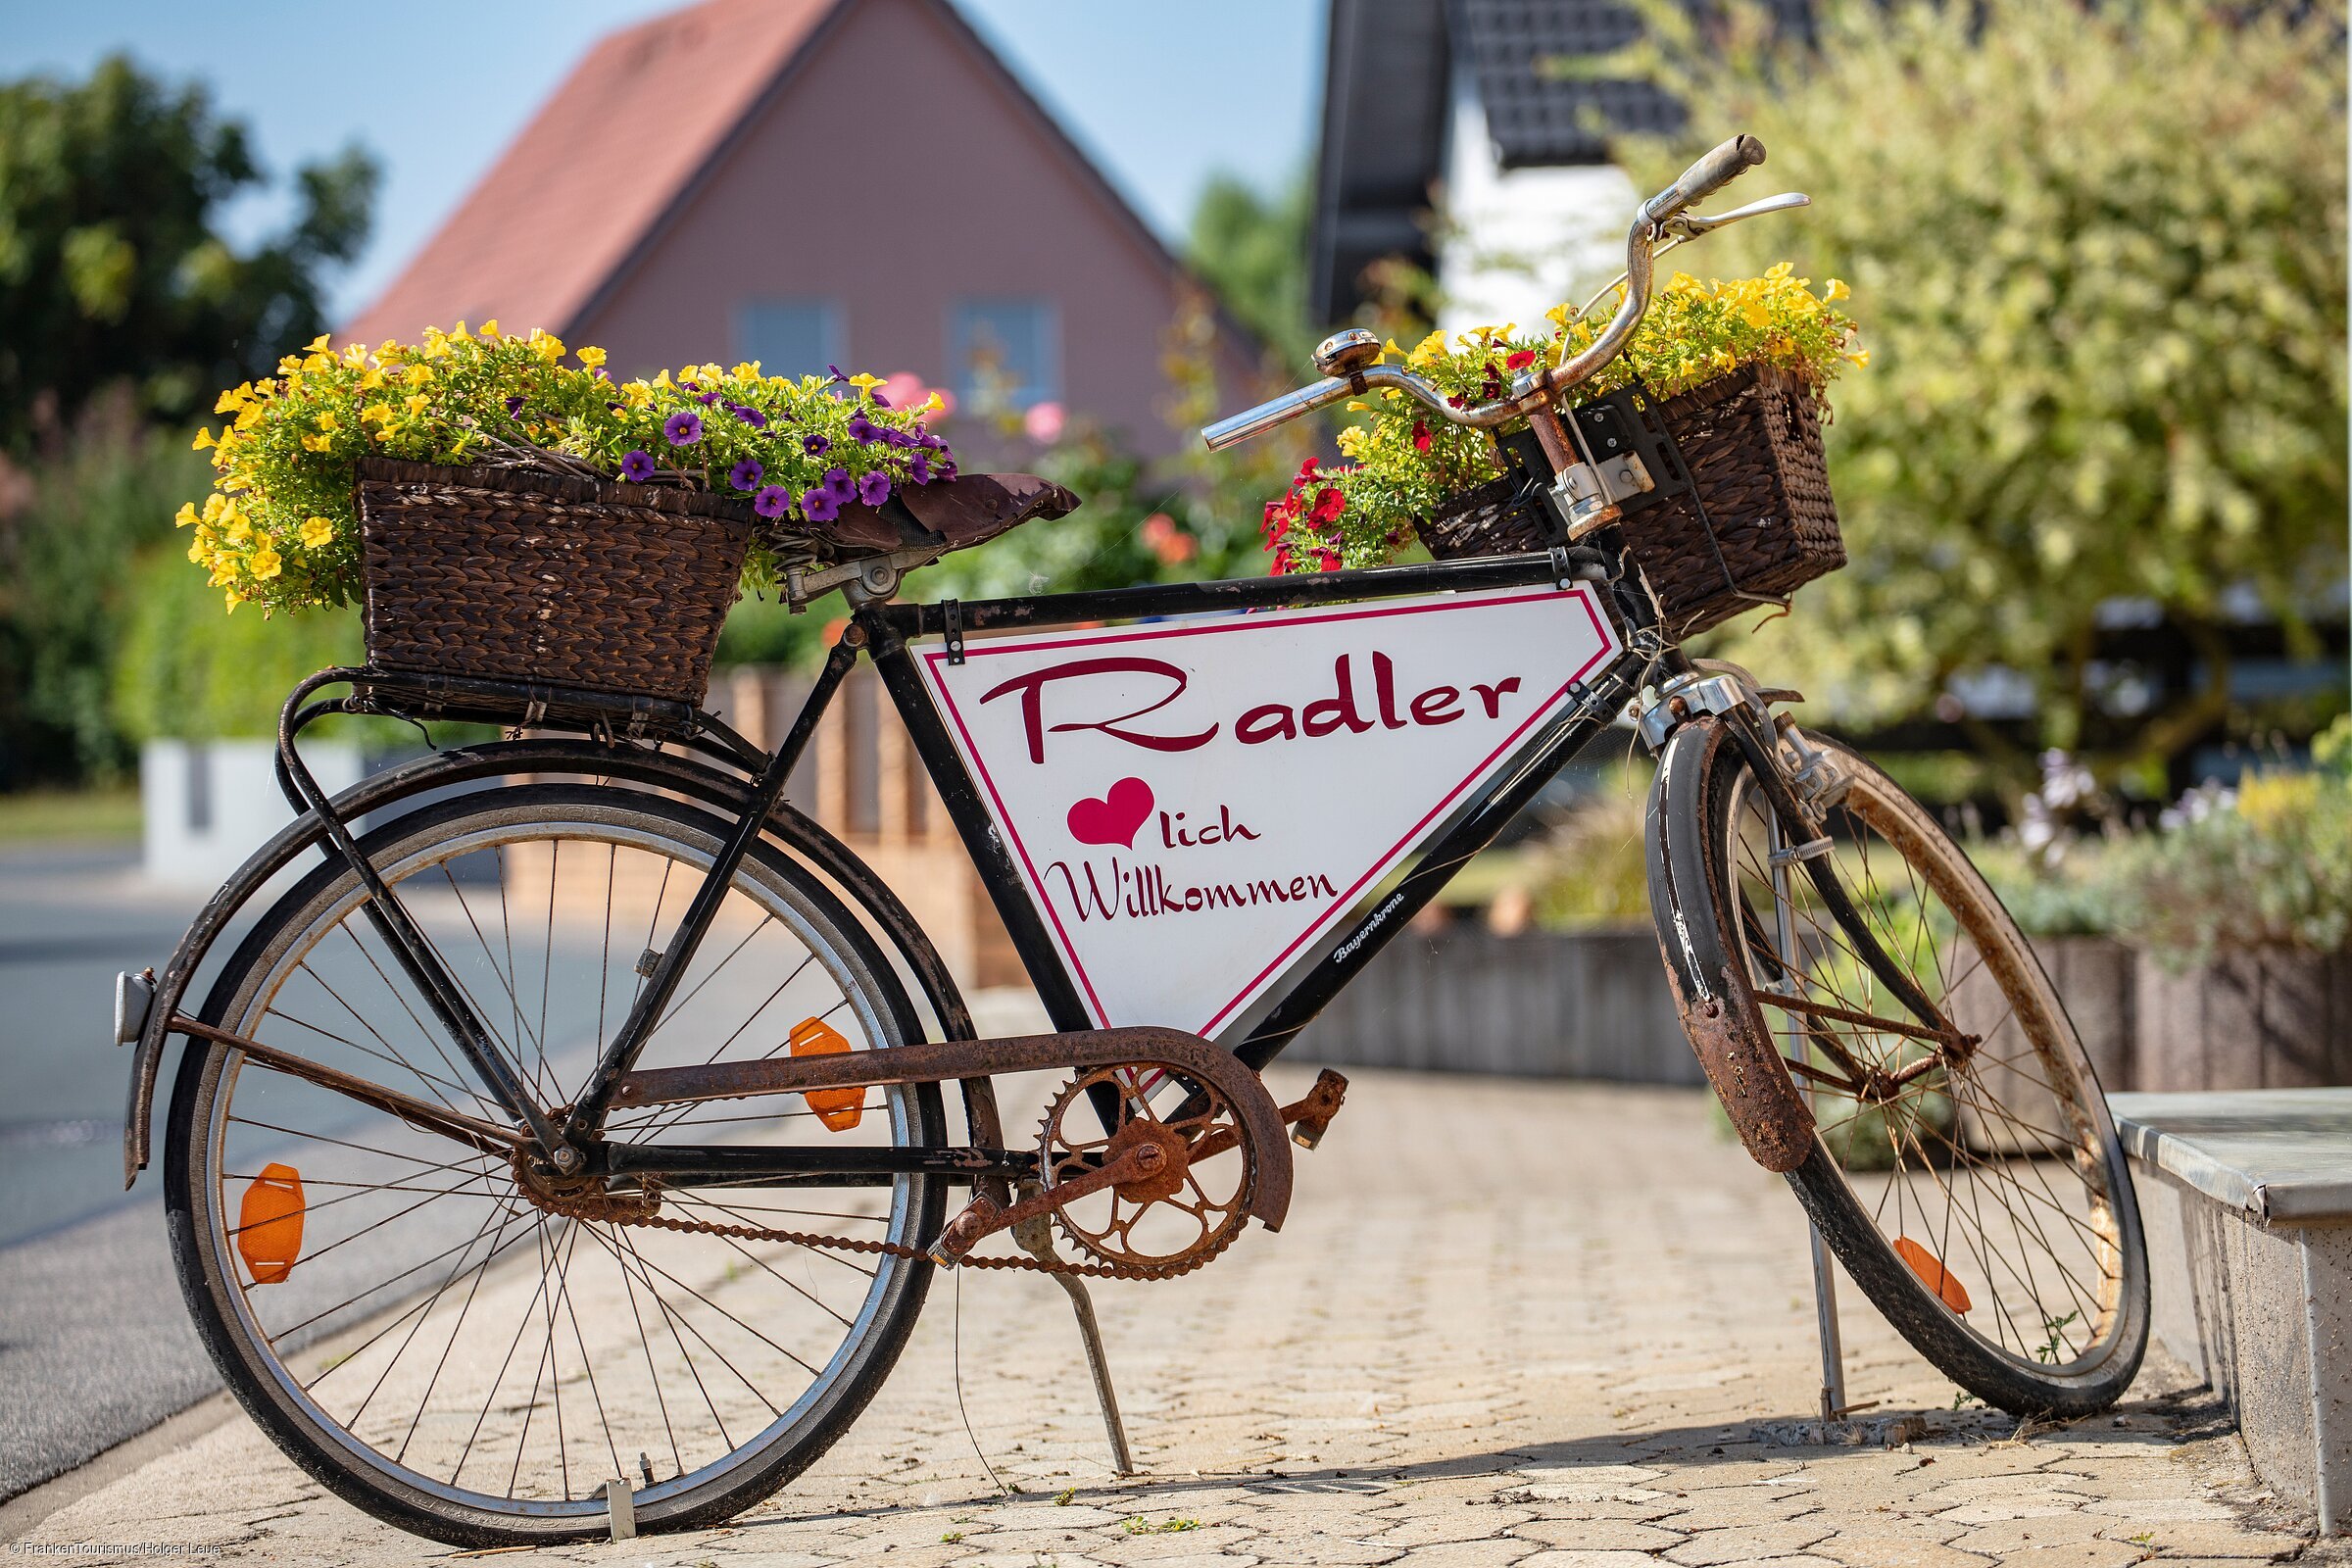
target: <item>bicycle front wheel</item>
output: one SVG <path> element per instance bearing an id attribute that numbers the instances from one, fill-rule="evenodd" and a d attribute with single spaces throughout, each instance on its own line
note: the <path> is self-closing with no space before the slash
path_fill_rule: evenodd
<path id="1" fill-rule="evenodd" d="M 174 1085 L 166 1192 L 176 1264 L 196 1323 L 226 1381 L 255 1418 L 308 1472 L 350 1501 L 404 1529 L 465 1546 L 537 1544 L 603 1534 L 608 1481 L 628 1483 L 641 1529 L 715 1524 L 767 1495 L 822 1453 L 864 1406 L 897 1357 L 925 1294 L 928 1263 L 651 1228 L 617 1202 L 608 1218 L 574 1218 L 530 1200 L 508 1162 L 267 1066 L 234 1048 L 190 1046 Z M 728 824 L 679 802 L 611 786 L 549 783 L 465 796 L 399 818 L 362 841 L 518 1074 L 550 1107 L 575 1099 L 719 851 Z M 913 1014 L 887 962 L 837 898 L 764 843 L 748 856 L 640 1061 L 650 1068 L 776 1055 L 815 1026 L 856 1049 L 890 1048 L 915 1036 Z M 472 1116 L 505 1120 L 368 919 L 357 876 L 335 861 L 312 873 L 264 917 L 217 978 L 204 1013 L 227 1029 Z M 854 1108 L 829 1096 L 636 1109 L 613 1115 L 608 1138 L 678 1144 L 944 1146 L 946 1125 L 937 1085 L 865 1090 Z M 869 1186 L 820 1178 L 661 1190 L 659 1217 L 836 1235 L 913 1247 L 939 1230 L 945 1182 L 903 1174 Z"/>
<path id="2" fill-rule="evenodd" d="M 1668 960 L 1710 978 L 1695 994 L 1716 996 L 1812 1105 L 1817 1137 L 1788 1178 L 1825 1239 L 1871 1300 L 1933 1364 L 1978 1397 L 2019 1415 L 2084 1414 L 2112 1404 L 2137 1373 L 2149 1326 L 2147 1263 L 2130 1171 L 2090 1061 L 2029 944 L 1960 847 L 1890 778 L 1849 749 L 1823 741 L 1846 784 L 1813 844 L 1781 843 L 1742 749 L 1722 723 L 1700 723 L 1677 733 L 1652 799 L 1652 892 Z M 1824 893 L 1817 869 L 1842 896 Z"/>

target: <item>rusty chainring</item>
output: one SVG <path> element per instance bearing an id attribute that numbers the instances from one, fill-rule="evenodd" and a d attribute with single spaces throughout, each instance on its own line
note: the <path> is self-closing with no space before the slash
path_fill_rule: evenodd
<path id="1" fill-rule="evenodd" d="M 937 1262 L 926 1250 L 895 1243 L 677 1217 L 661 1213 L 661 1184 L 650 1176 L 639 1193 L 611 1193 L 592 1178 L 548 1178 L 530 1169 L 525 1152 L 517 1151 L 510 1160 L 517 1191 L 539 1210 L 562 1217 L 636 1227 Z M 1166 1280 L 1193 1273 L 1228 1249 L 1245 1228 L 1247 1179 L 1229 1223 L 1204 1236 L 1202 1242 L 1172 1257 L 1141 1262 L 1107 1253 L 1087 1242 L 1057 1210 L 1054 1217 L 1073 1242 L 1107 1261 L 1080 1262 L 1038 1256 L 969 1255 L 958 1266 L 1122 1280 Z M 1041 1157 L 1050 1162 L 1060 1112 L 1107 1069 L 1079 1074 L 1054 1099 L 1041 1141 Z M 1232 1127 L 1253 1176 L 1256 1160 L 1237 1120 Z M 1181 1185 L 1181 1157 L 1176 1182 L 1154 1181 L 1152 1188 Z M 1128 1120 L 1124 1127 L 1153 1127 L 1161 1124 Z M 1150 1134 L 1129 1134 L 1131 1143 Z M 1134 1200 L 1150 1201 L 1139 1190 Z"/>

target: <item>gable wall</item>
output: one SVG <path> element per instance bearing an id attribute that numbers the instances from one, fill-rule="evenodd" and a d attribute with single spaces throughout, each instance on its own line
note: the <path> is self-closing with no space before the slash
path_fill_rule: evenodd
<path id="1" fill-rule="evenodd" d="M 823 297 L 839 302 L 844 318 L 844 370 L 912 371 L 933 384 L 950 384 L 949 314 L 956 299 L 1047 296 L 1058 304 L 1062 403 L 1126 433 L 1141 452 L 1165 453 L 1182 439 L 1161 417 L 1160 338 L 1177 306 L 1164 261 L 1078 170 L 1038 119 L 927 0 L 853 0 L 807 49 L 787 80 L 632 269 L 571 327 L 574 342 L 604 344 L 618 374 L 739 356 L 732 323 L 738 303 L 757 297 Z M 1244 382 L 1238 358 L 1226 368 L 1232 402 Z"/>

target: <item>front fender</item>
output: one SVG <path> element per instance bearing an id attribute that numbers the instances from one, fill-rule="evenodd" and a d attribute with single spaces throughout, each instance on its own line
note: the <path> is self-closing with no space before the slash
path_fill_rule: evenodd
<path id="1" fill-rule="evenodd" d="M 750 781 L 691 758 L 626 746 L 607 746 L 581 740 L 527 740 L 449 750 L 386 770 L 333 797 L 337 814 L 347 821 L 402 804 L 429 791 L 499 776 L 578 773 L 674 792 L 719 810 L 741 815 L 751 793 Z M 318 818 L 307 812 L 279 831 L 237 870 L 199 912 L 157 979 L 154 1000 L 133 1053 L 125 1105 L 123 1171 L 126 1190 L 150 1161 L 153 1101 L 169 1035 L 168 1024 L 218 940 L 234 918 L 275 876 L 325 840 Z M 835 883 L 854 906 L 877 927 L 916 979 L 946 1040 L 976 1037 L 967 1006 L 953 976 L 910 911 L 846 845 L 791 806 L 780 801 L 765 825 L 770 836 Z M 991 1088 L 985 1082 L 963 1086 L 974 1139 L 992 1147 L 1002 1144 Z"/>
<path id="2" fill-rule="evenodd" d="M 1715 831 L 1719 806 L 1714 794 L 1729 783 L 1744 756 L 1725 720 L 1704 716 L 1689 720 L 1676 730 L 1661 755 L 1647 805 L 1646 832 L 1648 883 L 1654 925 L 1674 998 L 1687 1037 L 1747 1152 L 1766 1169 L 1785 1174 L 1802 1163 L 1816 1144 L 1813 1112 L 1786 1066 L 1757 1006 L 1743 957 L 1723 949 L 1712 910 L 1718 906 L 1706 870 L 1714 860 L 1703 836 Z"/>

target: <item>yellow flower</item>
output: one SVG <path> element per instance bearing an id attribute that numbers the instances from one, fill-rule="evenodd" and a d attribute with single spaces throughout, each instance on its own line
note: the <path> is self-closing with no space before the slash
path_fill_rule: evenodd
<path id="1" fill-rule="evenodd" d="M 266 545 L 250 559 L 249 569 L 254 577 L 261 580 L 268 580 L 279 576 L 282 566 L 281 559 L 275 550 Z"/>
<path id="2" fill-rule="evenodd" d="M 652 388 L 642 381 L 631 381 L 622 388 L 622 400 L 632 408 L 644 408 L 652 403 L 654 396 Z"/>
<path id="3" fill-rule="evenodd" d="M 430 398 L 425 394 L 420 392 L 408 395 L 404 400 L 404 406 L 411 416 L 421 416 L 430 403 Z"/>
<path id="4" fill-rule="evenodd" d="M 323 453 L 332 446 L 332 436 L 324 433 L 303 435 L 300 439 L 300 443 L 307 451 Z"/>
<path id="5" fill-rule="evenodd" d="M 198 520 L 198 514 L 194 503 L 182 503 L 174 516 L 175 526 L 182 527 L 193 526 Z"/>
<path id="6" fill-rule="evenodd" d="M 318 428 L 325 431 L 333 431 L 339 429 L 339 422 L 335 415 L 330 411 L 321 411 L 317 417 L 317 423 Z"/>
<path id="7" fill-rule="evenodd" d="M 1407 356 L 1408 363 L 1412 368 L 1423 368 L 1435 365 L 1446 355 L 1446 337 L 1441 329 L 1427 335 Z"/>
<path id="8" fill-rule="evenodd" d="M 930 393 L 924 404 L 911 411 L 917 417 L 936 413 L 943 412 L 947 405 L 941 393 L 934 388 Z"/>
<path id="9" fill-rule="evenodd" d="M 593 369 L 603 366 L 607 358 L 607 351 L 600 347 L 590 346 L 578 350 L 576 357 L 583 367 Z"/>
<path id="10" fill-rule="evenodd" d="M 746 362 L 737 364 L 729 373 L 735 379 L 747 381 L 757 381 L 761 379 L 761 370 L 760 362 Z"/>
<path id="11" fill-rule="evenodd" d="M 232 507 L 224 513 L 221 525 L 223 533 L 230 543 L 240 545 L 245 543 L 252 537 L 252 525 L 250 519 L 240 511 Z"/>
<path id="12" fill-rule="evenodd" d="M 201 519 L 205 524 L 216 524 L 228 505 L 225 497 L 217 492 L 208 496 L 203 506 Z"/>
<path id="13" fill-rule="evenodd" d="M 384 378 L 381 370 L 371 368 L 364 371 L 360 379 L 360 389 L 370 390 L 382 386 Z"/>
<path id="14" fill-rule="evenodd" d="M 1834 277 L 1829 280 L 1824 303 L 1836 304 L 1849 297 L 1850 290 L 1843 280 Z"/>
<path id="15" fill-rule="evenodd" d="M 209 541 L 201 537 L 192 540 L 186 557 L 193 564 L 202 564 L 209 552 Z"/>
<path id="16" fill-rule="evenodd" d="M 868 398 L 873 388 L 883 384 L 883 379 L 864 372 L 849 377 L 850 383 L 858 388 L 860 401 Z"/>
<path id="17" fill-rule="evenodd" d="M 241 601 L 242 597 L 236 588 L 230 587 L 225 592 L 225 612 L 232 613 Z"/>
<path id="18" fill-rule="evenodd" d="M 1360 400 L 1349 400 L 1346 405 L 1346 412 L 1354 413 L 1371 413 L 1376 411 L 1374 405 Z"/>
<path id="19" fill-rule="evenodd" d="M 496 318 L 491 318 L 484 321 L 479 330 L 479 334 L 483 339 L 498 340 L 503 336 L 499 323 Z"/>
<path id="20" fill-rule="evenodd" d="M 1762 299 L 1750 299 L 1742 309 L 1742 318 L 1750 326 L 1761 328 L 1771 323 L 1771 310 Z"/>
<path id="21" fill-rule="evenodd" d="M 307 346 L 306 353 L 317 353 L 329 352 L 330 339 L 328 334 L 322 333 Z"/>
<path id="22" fill-rule="evenodd" d="M 334 531 L 332 523 L 324 517 L 313 515 L 302 524 L 299 533 L 302 544 L 309 549 L 316 550 L 332 542 Z"/>
<path id="23" fill-rule="evenodd" d="M 531 349 L 546 363 L 553 364 L 560 360 L 565 352 L 564 346 L 560 339 L 539 328 L 533 328 L 526 341 Z"/>
<path id="24" fill-rule="evenodd" d="M 413 365 L 405 372 L 405 381 L 412 386 L 422 386 L 430 383 L 434 378 L 434 374 L 428 367 L 421 365 Z"/>
<path id="25" fill-rule="evenodd" d="M 214 447 L 216 443 L 209 426 L 201 428 L 192 443 L 192 450 L 203 451 Z"/>

